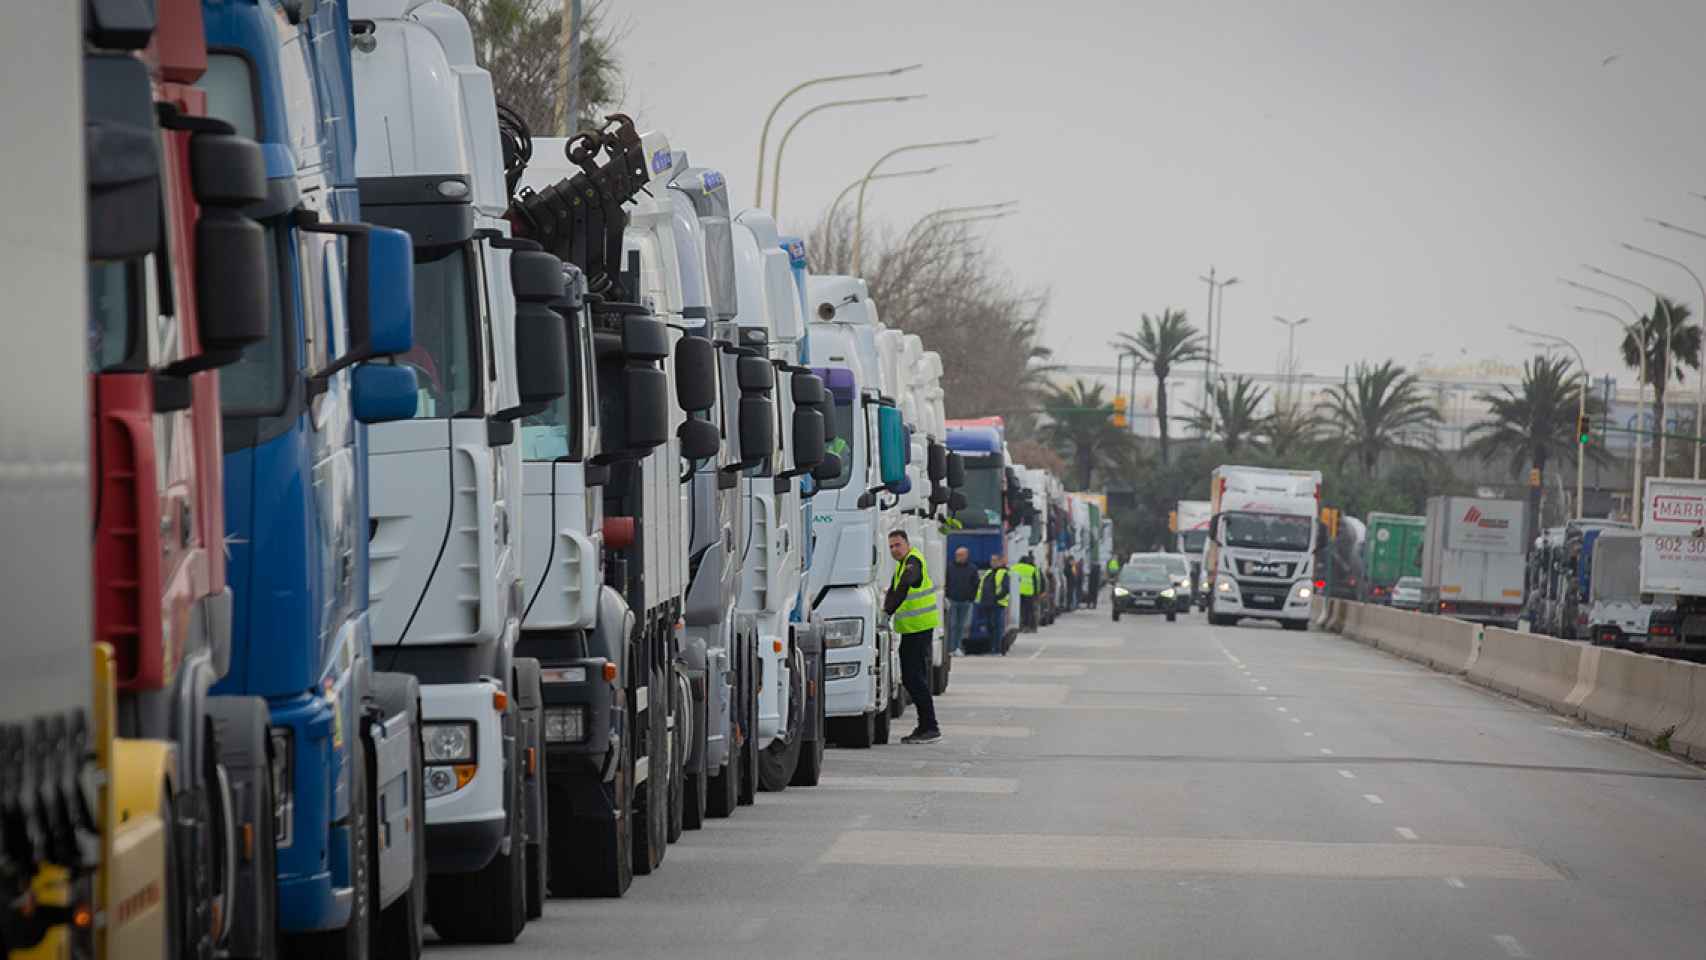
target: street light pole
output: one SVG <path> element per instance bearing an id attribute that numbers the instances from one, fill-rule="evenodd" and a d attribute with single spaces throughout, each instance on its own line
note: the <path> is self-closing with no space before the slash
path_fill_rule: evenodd
<path id="1" fill-rule="evenodd" d="M 1288 328 L 1287 366 L 1286 375 L 1288 401 L 1295 403 L 1296 360 L 1294 347 L 1296 328 L 1309 322 L 1310 318 L 1306 316 L 1295 320 L 1290 320 L 1282 316 L 1275 315 L 1273 319 Z"/>
<path id="2" fill-rule="evenodd" d="M 1661 308 L 1664 313 L 1665 334 L 1664 351 L 1661 361 L 1659 384 L 1655 389 L 1655 403 L 1658 420 L 1656 427 L 1658 434 L 1658 477 L 1662 479 L 1666 476 L 1667 427 L 1664 421 L 1666 411 L 1660 406 L 1663 393 L 1669 386 L 1672 369 L 1672 318 L 1667 299 L 1654 288 L 1633 279 L 1592 266 L 1584 264 L 1585 268 L 1598 275 L 1613 279 L 1638 288 L 1653 296 L 1656 306 L 1654 319 Z"/>
<path id="3" fill-rule="evenodd" d="M 812 86 L 829 83 L 898 75 L 921 68 L 923 64 L 914 64 L 902 67 L 886 70 L 816 77 L 800 82 L 785 92 L 774 104 L 768 114 L 762 128 L 758 150 L 756 183 L 753 204 L 762 207 L 765 162 L 769 129 L 776 115 L 785 102 L 799 92 Z"/>
<path id="4" fill-rule="evenodd" d="M 1589 383 L 1585 361 L 1579 349 L 1571 341 L 1561 336 L 1527 329 L 1511 324 L 1510 329 L 1542 340 L 1567 346 L 1575 355 L 1578 365 L 1578 376 L 1580 383 L 1577 390 L 1578 398 L 1578 411 L 1577 424 L 1579 430 L 1586 417 L 1585 400 Z M 1578 434 L 1576 461 L 1576 520 L 1584 519 L 1584 463 L 1585 445 Z"/>
<path id="5" fill-rule="evenodd" d="M 785 130 L 778 147 L 771 184 L 771 214 L 773 221 L 779 217 L 779 187 L 785 150 L 791 136 L 804 120 L 816 113 L 824 110 L 882 103 L 899 103 L 927 98 L 925 93 L 882 97 L 876 97 L 831 101 L 816 105 L 801 113 Z"/>
<path id="6" fill-rule="evenodd" d="M 1644 333 L 1636 325 L 1625 321 L 1612 312 L 1599 308 L 1576 305 L 1574 309 L 1579 312 L 1596 314 L 1610 319 L 1624 329 L 1626 335 L 1641 345 L 1640 369 L 1641 373 L 1638 389 L 1637 411 L 1639 420 L 1644 406 L 1646 381 L 1645 371 L 1649 361 L 1645 350 Z M 1639 506 L 1642 502 L 1641 483 L 1644 454 L 1643 432 L 1638 422 L 1634 437 L 1635 444 L 1632 459 L 1633 468 L 1631 498 L 1631 516 L 1636 525 L 1640 524 Z M 1566 280 L 1567 284 L 1590 291 L 1596 289 Z M 1604 294 L 1615 299 L 1622 299 L 1613 294 Z"/>
<path id="7" fill-rule="evenodd" d="M 906 234 L 902 246 L 909 246 L 917 233 L 928 225 L 933 228 L 935 222 L 947 217 L 959 214 L 1006 210 L 1017 205 L 1018 200 L 1010 200 L 1005 202 L 940 208 L 925 214 L 916 221 Z"/>
<path id="8" fill-rule="evenodd" d="M 945 169 L 950 165 L 944 164 L 930 167 L 884 173 L 868 178 L 872 182 L 900 178 L 930 175 Z M 833 229 L 835 216 L 840 204 L 852 190 L 858 187 L 867 180 L 862 177 L 851 182 L 840 191 L 828 209 L 826 225 Z"/>
<path id="9" fill-rule="evenodd" d="M 1696 416 L 1695 421 L 1696 431 L 1693 472 L 1694 479 L 1701 479 L 1702 441 L 1702 422 L 1706 417 L 1706 357 L 1697 366 L 1696 405 Z M 1662 220 L 1654 219 L 1651 222 L 1664 229 L 1690 236 L 1699 239 L 1706 239 L 1706 233 L 1679 226 Z M 1702 310 L 1706 312 L 1706 286 L 1693 270 L 1676 261 L 1670 261 L 1681 267 L 1693 278 L 1701 295 Z M 1706 322 L 1706 313 L 1703 313 L 1703 322 Z"/>
<path id="10" fill-rule="evenodd" d="M 862 229 L 864 202 L 867 186 L 881 165 L 891 158 L 902 153 L 928 149 L 975 145 L 990 140 L 990 136 L 953 140 L 929 142 L 904 145 L 893 149 L 879 157 L 869 169 L 860 184 L 856 210 L 855 231 L 853 239 L 853 276 L 862 276 Z"/>
<path id="11" fill-rule="evenodd" d="M 1212 428 L 1217 405 L 1213 395 L 1220 343 L 1223 339 L 1223 333 L 1216 321 L 1218 304 L 1219 312 L 1223 314 L 1224 289 L 1239 282 L 1237 276 L 1218 281 L 1215 278 L 1215 269 L 1212 265 L 1208 277 L 1198 277 L 1209 285 L 1209 299 L 1206 325 L 1208 342 L 1205 352 L 1205 405 L 1209 408 L 1210 424 Z"/>

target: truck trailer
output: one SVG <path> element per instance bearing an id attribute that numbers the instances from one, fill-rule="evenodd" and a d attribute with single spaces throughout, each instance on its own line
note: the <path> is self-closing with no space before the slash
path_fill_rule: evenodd
<path id="1" fill-rule="evenodd" d="M 1515 626 L 1522 612 L 1524 596 L 1526 530 L 1524 505 L 1519 501 L 1442 496 L 1428 499 L 1423 556 L 1422 610 L 1478 622 Z"/>

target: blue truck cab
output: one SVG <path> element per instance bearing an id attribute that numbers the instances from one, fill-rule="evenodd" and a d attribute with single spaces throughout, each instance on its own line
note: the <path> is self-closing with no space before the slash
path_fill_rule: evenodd
<path id="1" fill-rule="evenodd" d="M 965 507 L 952 514 L 961 526 L 949 532 L 946 550 L 950 558 L 963 546 L 969 551 L 971 564 L 986 568 L 992 557 L 1005 551 L 1005 523 L 1006 461 L 1003 436 L 999 428 L 981 423 L 958 423 L 950 421 L 947 431 L 948 452 L 960 454 L 965 470 L 965 483 L 961 490 L 967 501 Z"/>
<path id="2" fill-rule="evenodd" d="M 211 108 L 261 145 L 268 199 L 248 211 L 267 231 L 271 309 L 267 338 L 222 372 L 226 546 L 235 604 L 230 670 L 214 691 L 265 697 L 270 715 L 271 838 L 276 874 L 277 928 L 291 950 L 329 956 L 418 955 L 424 906 L 418 693 L 413 677 L 373 672 L 368 614 L 368 518 L 365 424 L 410 417 L 417 389 L 409 367 L 367 362 L 406 352 L 412 345 L 411 249 L 406 233 L 361 223 L 356 190 L 349 22 L 343 5 L 309 0 L 202 0 L 210 64 L 202 82 Z"/>

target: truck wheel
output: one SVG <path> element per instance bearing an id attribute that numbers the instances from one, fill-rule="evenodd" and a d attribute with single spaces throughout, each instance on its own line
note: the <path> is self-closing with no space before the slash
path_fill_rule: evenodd
<path id="1" fill-rule="evenodd" d="M 742 725 L 742 743 L 738 752 L 741 763 L 741 778 L 739 786 L 738 801 L 740 805 L 751 805 L 755 803 L 759 779 L 759 751 L 756 744 L 758 709 L 756 635 L 747 647 L 747 668 L 743 697 L 744 709 Z"/>
<path id="2" fill-rule="evenodd" d="M 856 749 L 869 749 L 875 740 L 875 718 L 881 711 L 865 713 L 858 717 L 844 718 L 837 718 L 833 722 L 840 728 L 835 738 L 839 746 Z"/>
<path id="3" fill-rule="evenodd" d="M 428 914 L 433 928 L 443 940 L 455 943 L 480 943 L 503 944 L 514 942 L 526 923 L 526 850 L 521 835 L 520 805 L 524 800 L 522 773 L 518 756 L 510 756 L 507 762 L 510 849 L 507 854 L 500 850 L 484 868 L 470 873 L 432 876 L 428 878 Z M 514 752 L 520 753 L 519 741 Z"/>
<path id="4" fill-rule="evenodd" d="M 685 828 L 685 765 L 688 728 L 686 710 L 690 703 L 683 704 L 683 678 L 671 668 L 666 673 L 671 694 L 668 719 L 669 771 L 667 840 L 671 843 L 678 842 Z"/>
<path id="5" fill-rule="evenodd" d="M 1295 631 L 1301 631 L 1306 629 L 1308 625 L 1307 621 L 1286 620 L 1282 622 L 1285 629 Z"/>
<path id="6" fill-rule="evenodd" d="M 550 866 L 550 890 L 553 896 L 621 897 L 632 884 L 633 760 L 633 736 L 631 724 L 621 735 L 615 773 L 609 783 L 579 786 L 604 792 L 608 814 L 588 816 L 586 811 L 577 811 L 572 792 L 577 785 L 553 780 L 547 783 L 548 817 L 557 827 L 549 836 Z"/>
<path id="7" fill-rule="evenodd" d="M 418 685 L 413 677 L 408 677 L 401 693 L 412 698 L 406 707 L 410 728 L 418 733 L 411 738 L 408 782 L 411 795 L 409 799 L 413 870 L 410 889 L 387 907 L 380 907 L 380 880 L 377 866 L 372 872 L 372 902 L 380 911 L 378 922 L 374 925 L 372 955 L 379 958 L 398 958 L 402 960 L 418 960 L 421 954 L 426 904 L 426 863 L 424 769 L 423 749 L 421 743 Z M 375 691 L 380 705 L 387 715 L 395 714 L 395 706 L 388 701 L 386 686 L 381 683 L 382 674 L 375 674 Z M 380 823 L 375 815 L 369 828 L 369 848 L 378 852 Z"/>
<path id="8" fill-rule="evenodd" d="M 276 846 L 261 839 L 275 836 L 271 754 L 270 715 L 264 699 L 258 697 L 212 696 L 207 701 L 217 751 L 217 762 L 226 773 L 232 788 L 232 802 L 226 813 L 235 828 L 234 835 L 240 838 L 246 832 L 256 837 L 252 856 L 236 858 L 235 903 L 227 903 L 227 954 L 235 960 L 274 960 L 278 954 Z"/>
<path id="9" fill-rule="evenodd" d="M 372 942 L 372 919 L 377 907 L 373 904 L 367 807 L 368 800 L 367 765 L 364 740 L 358 735 L 350 737 L 350 749 L 345 761 L 349 766 L 350 783 L 349 856 L 352 896 L 349 920 L 343 929 L 311 933 L 290 937 L 284 944 L 283 956 L 310 960 L 367 960 Z"/>
<path id="10" fill-rule="evenodd" d="M 800 753 L 791 780 L 791 785 L 804 787 L 817 786 L 820 781 L 828 728 L 827 719 L 824 714 L 824 703 L 820 686 L 819 694 L 814 699 L 817 716 L 816 728 L 819 734 L 817 738 L 802 743 Z"/>
<path id="11" fill-rule="evenodd" d="M 760 754 L 759 783 L 760 789 L 769 792 L 781 792 L 789 786 L 802 753 L 803 744 L 797 736 L 789 739 L 785 745 L 778 739 Z"/>
<path id="12" fill-rule="evenodd" d="M 878 745 L 884 745 L 889 744 L 892 724 L 892 711 L 879 711 L 876 715 L 874 724 L 872 742 Z"/>
<path id="13" fill-rule="evenodd" d="M 666 714 L 669 694 L 658 671 L 654 667 L 649 673 L 649 691 L 646 718 L 648 733 L 645 780 L 638 784 L 636 809 L 637 819 L 634 834 L 634 872 L 639 875 L 649 875 L 661 864 L 667 842 L 668 814 L 668 771 Z"/>
<path id="14" fill-rule="evenodd" d="M 703 768 L 708 751 L 708 726 L 707 705 L 703 699 L 692 697 L 691 681 L 685 681 L 689 692 L 688 708 L 693 720 L 690 736 L 693 747 L 690 755 L 698 757 L 700 770 L 685 772 L 683 826 L 687 830 L 702 829 L 707 813 L 709 778 Z"/>

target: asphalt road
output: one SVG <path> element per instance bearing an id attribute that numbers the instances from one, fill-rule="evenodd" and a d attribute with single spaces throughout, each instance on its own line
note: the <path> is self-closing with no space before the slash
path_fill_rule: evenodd
<path id="1" fill-rule="evenodd" d="M 1109 622 L 1106 608 L 1075 613 L 1019 641 L 1009 657 L 956 660 L 950 692 L 938 701 L 946 740 L 936 745 L 831 751 L 823 786 L 770 795 L 670 847 L 663 868 L 616 901 L 554 901 L 511 948 L 430 948 L 433 958 L 868 957 L 1371 958 L 1693 958 L 1706 956 L 1706 771 L 1332 635 L 1286 632 L 1264 625 L 1210 629 L 1197 614 L 1170 625 L 1155 617 Z"/>

